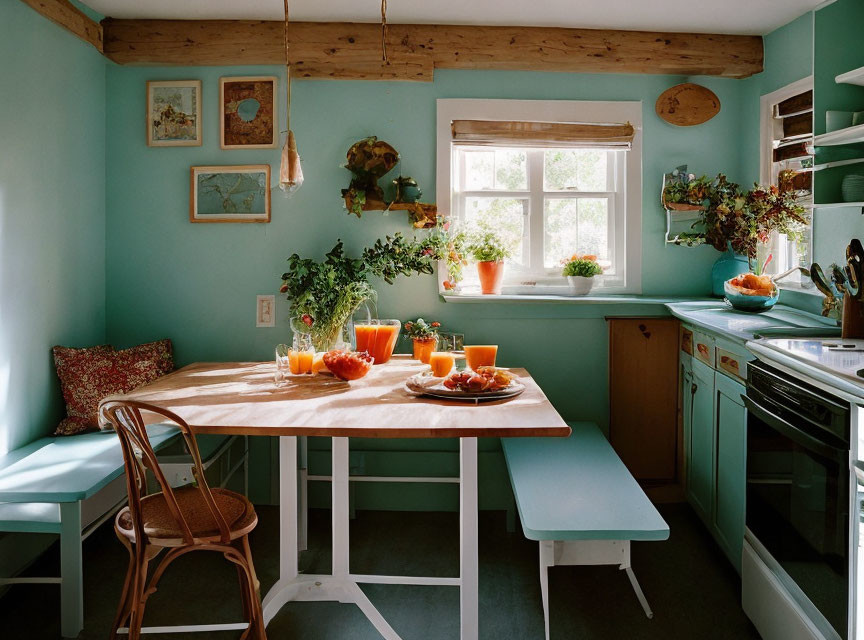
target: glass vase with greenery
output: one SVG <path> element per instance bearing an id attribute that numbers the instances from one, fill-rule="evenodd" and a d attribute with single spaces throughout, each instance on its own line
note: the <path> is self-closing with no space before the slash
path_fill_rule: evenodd
<path id="1" fill-rule="evenodd" d="M 365 248 L 360 257 L 353 258 L 345 254 L 341 239 L 321 262 L 294 254 L 288 258 L 289 268 L 282 276 L 281 291 L 291 303 L 291 313 L 307 327 L 316 351 L 328 351 L 338 340 L 343 328 L 354 312 L 364 301 L 376 299 L 376 293 L 370 281 L 373 277 L 382 279 L 391 285 L 398 275 L 433 274 L 432 252 L 426 244 L 396 234 L 383 241 L 379 238 L 373 246 Z"/>

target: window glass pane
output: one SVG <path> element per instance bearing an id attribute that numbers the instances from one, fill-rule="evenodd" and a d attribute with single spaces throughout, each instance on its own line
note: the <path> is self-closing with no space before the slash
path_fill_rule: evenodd
<path id="1" fill-rule="evenodd" d="M 496 149 L 477 151 L 461 151 L 465 169 L 465 184 L 464 189 L 468 191 L 491 190 L 505 190 L 510 191 L 527 189 L 527 156 L 523 150 L 505 149 Z"/>
<path id="2" fill-rule="evenodd" d="M 521 199 L 487 198 L 473 198 L 466 198 L 465 205 L 465 219 L 468 233 L 481 233 L 489 231 L 496 233 L 512 250 L 513 256 L 510 262 L 522 266 L 527 258 L 523 256 L 523 237 L 525 230 L 525 212 L 528 206 L 528 201 Z"/>
<path id="3" fill-rule="evenodd" d="M 611 189 L 607 183 L 607 163 L 612 152 L 602 150 L 580 149 L 549 149 L 544 152 L 544 189 L 548 191 L 562 190 L 567 191 L 585 191 L 602 192 Z"/>
<path id="4" fill-rule="evenodd" d="M 494 185 L 494 151 L 463 151 L 462 156 L 465 166 L 465 190 L 471 191 L 492 189 Z"/>
<path id="5" fill-rule="evenodd" d="M 549 269 L 559 266 L 562 261 L 577 253 L 581 255 L 588 254 L 596 255 L 599 260 L 608 260 L 608 200 L 604 198 L 548 198 L 545 202 L 545 237 L 544 266 Z"/>
<path id="6" fill-rule="evenodd" d="M 527 156 L 524 150 L 502 150 L 494 151 L 495 161 L 495 188 L 501 190 L 522 190 L 528 188 L 527 180 Z"/>

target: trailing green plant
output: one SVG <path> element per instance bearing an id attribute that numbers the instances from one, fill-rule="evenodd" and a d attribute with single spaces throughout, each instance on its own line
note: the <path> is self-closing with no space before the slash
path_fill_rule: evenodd
<path id="1" fill-rule="evenodd" d="M 431 256 L 436 260 L 445 261 L 448 274 L 443 283 L 445 290 L 452 290 L 456 288 L 463 278 L 463 268 L 468 264 L 465 256 L 467 239 L 465 233 L 457 228 L 448 220 L 438 217 L 435 226 L 430 231 L 423 245 L 431 252 Z"/>
<path id="2" fill-rule="evenodd" d="M 513 252 L 511 248 L 506 245 L 499 235 L 489 230 L 477 232 L 469 238 L 466 248 L 469 254 L 478 262 L 495 262 L 507 259 L 511 256 Z"/>
<path id="3" fill-rule="evenodd" d="M 584 258 L 578 258 L 568 262 L 564 267 L 562 273 L 563 276 L 593 277 L 602 274 L 602 269 L 596 261 Z"/>
<path id="4" fill-rule="evenodd" d="M 403 329 L 407 337 L 419 340 L 428 340 L 436 337 L 441 326 L 440 322 L 435 321 L 428 323 L 422 318 L 417 318 L 419 319 L 406 321 L 403 325 Z"/>
<path id="5" fill-rule="evenodd" d="M 361 257 L 351 258 L 345 254 L 343 243 L 340 239 L 323 261 L 304 258 L 295 253 L 288 258 L 289 270 L 283 274 L 280 290 L 291 303 L 291 313 L 307 327 L 316 350 L 327 350 L 338 339 L 341 329 L 364 300 L 377 298 L 369 278 L 378 277 L 391 285 L 399 275 L 426 274 L 434 273 L 431 254 L 423 243 L 407 239 L 398 233 L 383 241 L 379 238 L 374 245 L 363 250 Z"/>

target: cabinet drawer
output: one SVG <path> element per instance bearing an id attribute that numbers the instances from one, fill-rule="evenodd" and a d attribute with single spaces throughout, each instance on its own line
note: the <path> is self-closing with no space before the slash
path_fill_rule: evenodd
<path id="1" fill-rule="evenodd" d="M 715 340 L 712 336 L 698 331 L 693 331 L 693 337 L 694 345 L 693 356 L 704 363 L 713 368 L 715 365 Z"/>
<path id="2" fill-rule="evenodd" d="M 716 365 L 718 369 L 740 380 L 746 381 L 746 363 L 740 355 L 724 349 L 720 347 L 715 347 L 716 357 Z"/>
<path id="3" fill-rule="evenodd" d="M 680 334 L 680 350 L 685 353 L 691 356 L 693 355 L 693 330 L 683 325 L 682 324 Z"/>

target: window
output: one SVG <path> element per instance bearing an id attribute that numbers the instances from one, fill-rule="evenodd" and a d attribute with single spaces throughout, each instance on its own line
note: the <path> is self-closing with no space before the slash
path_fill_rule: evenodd
<path id="1" fill-rule="evenodd" d="M 793 170 L 792 187 L 797 191 L 801 204 L 812 209 L 813 199 L 812 191 L 813 161 L 812 149 L 813 139 L 813 81 L 812 76 L 761 97 L 761 159 L 760 182 L 779 186 L 781 172 Z M 774 257 L 767 271 L 774 274 L 781 273 L 797 266 L 808 267 L 811 261 L 812 224 L 791 235 L 773 233 L 768 250 Z M 794 273 L 782 280 L 781 284 L 796 286 L 810 282 L 802 282 L 800 273 Z"/>
<path id="2" fill-rule="evenodd" d="M 438 206 L 468 231 L 495 231 L 514 251 L 507 263 L 504 293 L 557 294 L 566 291 L 566 283 L 561 276 L 561 261 L 575 254 L 595 254 L 606 269 L 593 290 L 611 293 L 640 293 L 641 241 L 641 143 L 638 131 L 642 104 L 629 102 L 517 101 L 495 100 L 438 100 Z M 463 291 L 469 294 L 476 290 L 476 273 L 473 268 L 466 270 Z M 577 140 L 547 133 L 558 123 L 566 123 L 556 131 L 577 130 Z M 622 138 L 619 131 L 625 121 L 631 134 Z M 583 129 L 605 132 L 585 137 Z"/>

